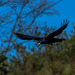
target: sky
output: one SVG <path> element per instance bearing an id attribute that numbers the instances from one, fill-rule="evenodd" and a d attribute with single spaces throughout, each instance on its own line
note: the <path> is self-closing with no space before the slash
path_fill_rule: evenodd
<path id="1" fill-rule="evenodd" d="M 42 17 L 40 17 L 39 21 L 41 21 L 42 19 L 43 22 L 46 21 L 48 26 L 52 26 L 52 27 L 56 26 L 57 30 L 60 26 L 61 28 L 61 24 L 60 24 L 62 20 L 63 22 L 63 19 L 65 19 L 69 20 L 69 24 L 67 28 L 65 29 L 67 32 L 68 34 L 72 29 L 73 31 L 73 27 L 72 23 L 75 23 L 75 0 L 62 0 L 62 1 L 53 7 L 60 12 L 59 13 L 58 15 L 56 14 L 46 16 Z"/>
<path id="2" fill-rule="evenodd" d="M 59 11 L 59 14 L 47 15 L 49 16 L 45 15 L 44 15 L 38 19 L 37 17 L 38 22 L 43 22 L 43 24 L 45 20 L 47 24 L 50 28 L 51 26 L 54 27 L 56 26 L 57 30 L 60 26 L 61 28 L 61 20 L 62 22 L 64 18 L 65 19 L 69 20 L 69 24 L 67 28 L 64 30 L 67 31 L 68 34 L 71 30 L 73 30 L 72 22 L 73 23 L 75 23 L 75 0 L 62 0 L 62 1 L 54 6 L 54 10 L 55 9 Z M 59 0 L 57 0 L 57 1 L 58 1 Z"/>

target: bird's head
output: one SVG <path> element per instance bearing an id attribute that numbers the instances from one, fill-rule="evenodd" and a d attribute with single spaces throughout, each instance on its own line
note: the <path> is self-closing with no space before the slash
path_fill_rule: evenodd
<path id="1" fill-rule="evenodd" d="M 46 40 L 45 39 L 44 37 L 38 44 L 39 47 L 40 44 L 44 44 Z"/>
<path id="2" fill-rule="evenodd" d="M 37 46 L 40 46 L 41 42 L 40 44 L 39 42 Z"/>
<path id="3" fill-rule="evenodd" d="M 43 42 L 41 41 L 40 41 L 37 46 L 41 46 L 39 45 Z"/>

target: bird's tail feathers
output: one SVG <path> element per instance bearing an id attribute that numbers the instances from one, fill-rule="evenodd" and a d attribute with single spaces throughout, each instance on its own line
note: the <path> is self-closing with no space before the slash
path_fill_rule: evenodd
<path id="1" fill-rule="evenodd" d="M 67 39 L 64 38 L 62 39 L 56 39 L 56 42 L 61 42 Z"/>

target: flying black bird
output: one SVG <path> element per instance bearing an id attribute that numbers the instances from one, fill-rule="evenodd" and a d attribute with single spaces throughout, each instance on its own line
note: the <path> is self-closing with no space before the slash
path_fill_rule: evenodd
<path id="1" fill-rule="evenodd" d="M 17 37 L 23 40 L 35 40 L 39 41 L 38 46 L 41 44 L 51 44 L 57 42 L 62 42 L 62 41 L 67 39 L 61 38 L 63 39 L 58 39 L 54 37 L 58 35 L 61 33 L 62 33 L 62 32 L 67 26 L 69 22 L 69 21 L 66 20 L 65 22 L 63 19 L 63 24 L 61 21 L 61 23 L 63 26 L 57 30 L 53 32 L 46 37 L 39 37 L 33 36 L 25 35 L 18 33 L 14 33 L 18 36 Z"/>

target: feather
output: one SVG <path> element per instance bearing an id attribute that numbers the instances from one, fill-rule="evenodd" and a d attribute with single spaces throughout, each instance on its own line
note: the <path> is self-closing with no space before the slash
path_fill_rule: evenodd
<path id="1" fill-rule="evenodd" d="M 57 30 L 52 33 L 48 35 L 46 39 L 53 38 L 55 36 L 59 35 L 61 32 L 62 34 L 62 32 L 67 26 L 69 22 L 66 20 L 65 22 L 63 19 L 63 26 Z"/>
<path id="2" fill-rule="evenodd" d="M 43 39 L 43 37 L 39 37 L 26 35 L 18 33 L 14 33 L 18 36 L 17 37 L 23 40 L 33 40 L 31 39 L 35 40 L 39 40 Z"/>

